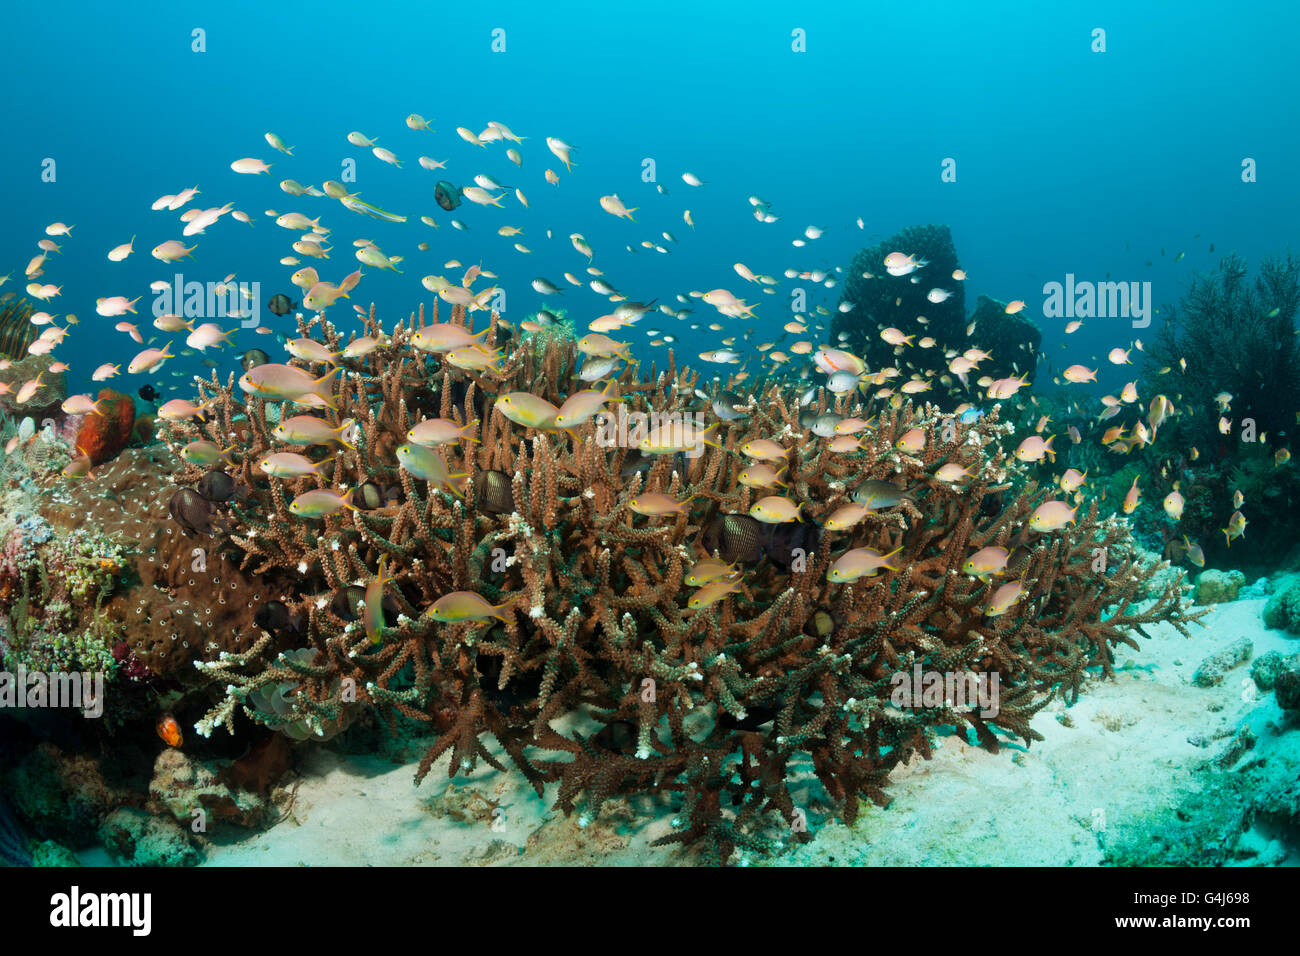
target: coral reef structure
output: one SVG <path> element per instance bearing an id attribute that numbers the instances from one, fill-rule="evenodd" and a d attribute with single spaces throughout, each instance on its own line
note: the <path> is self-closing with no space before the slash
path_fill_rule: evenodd
<path id="1" fill-rule="evenodd" d="M 504 770 L 484 741 L 492 738 L 537 790 L 558 781 L 557 807 L 589 821 L 613 795 L 643 792 L 678 801 L 672 842 L 703 842 L 707 860 L 807 837 L 806 816 L 819 808 L 851 822 L 863 797 L 883 804 L 890 769 L 932 749 L 939 728 L 955 725 L 992 750 L 1008 735 L 1034 741 L 1030 718 L 1058 692 L 1074 699 L 1090 667 L 1111 674 L 1114 646 L 1151 622 L 1192 622 L 1176 576 L 1150 606 L 1137 606 L 1158 566 L 1140 559 L 1123 520 L 1099 517 L 1095 505 L 1056 523 L 1040 519 L 1061 509 L 998 445 L 1009 429 L 996 414 L 962 423 L 933 406 L 901 402 L 868 425 L 854 449 L 835 451 L 800 425 L 796 392 L 774 383 L 755 396 L 753 416 L 708 430 L 683 422 L 610 441 L 604 429 L 634 413 L 680 414 L 699 377 L 670 364 L 641 380 L 631 365 L 608 379 L 604 394 L 623 410 L 560 428 L 549 412 L 580 391 L 577 344 L 567 337 L 537 337 L 510 347 L 495 315 L 467 356 L 415 347 L 439 335 L 472 335 L 463 307 L 441 323 L 436 309 L 385 329 L 371 313 L 341 376 L 298 400 L 316 406 L 329 434 L 305 448 L 282 441 L 276 425 L 298 411 L 214 376 L 197 387 L 207 414 L 161 427 L 174 453 L 201 441 L 239 450 L 218 467 L 187 464 L 177 474 L 169 532 L 220 558 L 236 592 L 270 580 L 246 608 L 262 615 L 249 626 L 229 618 L 202 633 L 242 639 L 191 641 L 186 659 L 223 698 L 198 725 L 201 732 L 235 728 L 235 716 L 323 738 L 359 708 L 425 722 L 439 734 L 417 770 L 422 779 L 445 753 L 450 774 L 472 771 L 480 760 Z M 899 676 L 922 670 L 1000 681 L 997 714 L 952 699 L 899 707 L 894 701 Z M 432 417 L 453 423 L 458 437 L 417 456 L 408 443 L 411 428 Z M 831 566 L 853 548 L 883 557 L 870 573 L 848 580 Z M 337 354 L 349 343 L 320 315 L 298 328 Z M 773 460 L 783 488 L 756 488 L 741 479 L 759 456 Z M 271 455 L 306 450 L 316 467 L 276 477 Z M 853 399 L 818 391 L 814 411 L 864 412 Z M 966 560 L 990 548 L 1005 556 L 1005 567 L 971 574 Z M 821 783 L 816 808 L 795 780 L 806 769 Z M 831 520 L 865 490 L 865 503 L 848 527 Z M 507 397 L 542 411 L 518 422 Z M 685 583 L 711 557 L 710 583 Z M 174 594 L 189 580 L 184 571 L 159 584 Z M 183 613 L 172 620 L 183 640 L 191 624 Z"/>

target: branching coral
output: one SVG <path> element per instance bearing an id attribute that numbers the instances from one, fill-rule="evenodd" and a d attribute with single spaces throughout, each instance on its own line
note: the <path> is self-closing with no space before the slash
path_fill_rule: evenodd
<path id="1" fill-rule="evenodd" d="M 859 449 L 836 454 L 801 428 L 795 393 L 772 384 L 756 397 L 752 417 L 724 425 L 702 455 L 648 455 L 599 439 L 593 422 L 565 432 L 517 426 L 487 404 L 491 397 L 524 390 L 557 405 L 578 388 L 576 345 L 564 337 L 534 337 L 509 350 L 498 374 L 464 371 L 409 347 L 416 318 L 384 331 L 371 312 L 363 334 L 382 343 L 361 359 L 348 359 L 328 416 L 334 428 L 351 423 L 349 445 L 316 448 L 330 459 L 317 476 L 272 479 L 257 466 L 268 452 L 285 450 L 272 433 L 275 414 L 261 398 L 244 399 L 232 380 L 200 384 L 209 418 L 165 426 L 173 449 L 199 439 L 240 449 L 228 470 L 236 489 L 211 531 L 244 571 L 295 580 L 284 610 L 302 622 L 293 654 L 282 629 L 197 666 L 227 692 L 199 728 L 232 727 L 235 714 L 324 737 L 357 706 L 424 721 L 442 730 L 417 769 L 422 780 L 447 753 L 451 775 L 485 762 L 501 770 L 491 739 L 538 790 L 558 781 L 557 807 L 590 820 L 614 794 L 651 791 L 680 801 L 670 844 L 703 841 L 706 858 L 724 861 L 737 847 L 764 848 L 804 834 L 806 792 L 793 781 L 809 769 L 836 814 L 851 822 L 863 797 L 884 805 L 888 773 L 917 754 L 928 756 L 940 727 L 966 728 L 989 749 L 1005 734 L 1040 740 L 1029 721 L 1058 688 L 1075 697 L 1090 666 L 1112 673 L 1114 647 L 1151 622 L 1189 623 L 1176 581 L 1148 608 L 1134 605 L 1154 567 L 1139 563 L 1122 519 L 1099 520 L 1094 506 L 1074 523 L 1044 534 L 1029 531 L 1028 517 L 1047 496 L 1031 484 L 1015 493 L 1021 474 L 998 444 L 1007 430 L 996 411 L 970 425 L 904 402 L 862 433 Z M 761 437 L 783 444 L 789 496 L 803 505 L 803 521 L 759 526 L 747 514 L 761 493 L 738 482 L 742 444 Z M 1002 689 L 996 717 L 959 701 L 906 709 L 890 703 L 895 678 L 918 664 L 933 672 L 996 675 Z M 676 369 L 670 356 L 667 370 L 625 368 L 608 389 L 627 412 L 677 412 L 698 383 L 696 374 Z M 453 419 L 471 438 L 438 450 L 463 490 L 413 477 L 394 452 L 412 426 L 429 416 Z M 712 553 L 739 566 L 736 592 L 693 610 L 682 579 L 693 564 Z M 889 482 L 903 494 L 844 531 L 826 531 L 824 520 L 864 481 Z M 848 547 L 895 552 L 888 571 L 843 585 L 827 579 L 832 560 Z M 500 609 L 500 619 L 445 624 L 425 613 L 441 596 L 472 590 Z M 320 487 L 353 489 L 357 507 L 310 520 L 289 510 L 295 495 Z M 1009 551 L 1005 576 L 986 581 L 963 572 L 970 553 L 992 545 Z M 372 642 L 357 613 L 384 561 L 383 631 Z M 690 500 L 677 514 L 646 518 L 631 506 L 646 491 Z M 1014 578 L 1023 594 L 1003 615 L 988 614 L 995 589 Z M 299 325 L 336 353 L 347 343 L 319 316 Z M 815 410 L 848 412 L 851 399 L 818 392 Z M 899 438 L 918 429 L 926 440 L 915 452 L 899 451 Z M 507 345 L 494 315 L 485 339 L 487 347 Z M 957 484 L 935 476 L 948 463 L 966 470 Z M 191 465 L 178 480 L 201 481 L 205 470 Z"/>

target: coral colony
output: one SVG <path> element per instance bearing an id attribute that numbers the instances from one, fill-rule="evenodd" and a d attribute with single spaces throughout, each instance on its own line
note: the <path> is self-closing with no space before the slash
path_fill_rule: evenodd
<path id="1" fill-rule="evenodd" d="M 1113 646 L 1152 621 L 1190 622 L 1174 578 L 1145 610 L 1134 608 L 1157 565 L 1139 558 L 1124 520 L 1073 507 L 1032 482 L 1000 443 L 1013 430 L 992 411 L 965 421 L 930 404 L 897 403 L 858 423 L 850 452 L 808 439 L 800 418 L 858 411 L 859 402 L 820 390 L 801 408 L 801 389 L 775 381 L 755 391 L 745 419 L 702 427 L 676 414 L 701 383 L 695 371 L 626 365 L 597 391 L 577 379 L 580 355 L 592 342 L 561 335 L 512 336 L 494 315 L 477 331 L 461 305 L 444 318 L 434 311 L 384 326 L 371 310 L 361 334 L 345 335 L 322 316 L 299 319 L 299 333 L 329 355 L 322 363 L 265 364 L 199 384 L 194 405 L 204 412 L 159 426 L 179 468 L 135 587 L 107 603 L 104 628 L 121 627 L 126 680 L 163 679 L 217 698 L 197 730 L 237 732 L 237 713 L 298 740 L 331 738 L 365 710 L 423 721 L 438 731 L 416 774 L 422 780 L 447 750 L 453 775 L 485 762 L 505 772 L 485 742 L 492 739 L 536 789 L 558 780 L 557 807 L 590 821 L 612 795 L 651 791 L 680 800 L 669 842 L 703 841 L 709 860 L 807 838 L 792 782 L 804 770 L 816 775 L 840 819 L 853 821 L 861 797 L 885 805 L 889 770 L 931 749 L 936 727 L 964 728 L 991 750 L 1004 738 L 1041 739 L 1028 721 L 1057 692 L 1074 697 L 1090 665 L 1111 673 Z M 897 676 L 917 669 L 997 683 L 996 709 L 972 699 L 896 707 Z M 633 447 L 594 440 L 611 405 L 650 423 Z M 6 547 L 5 587 L 30 593 L 30 569 Z M 971 573 L 972 554 L 993 561 Z"/>
<path id="2" fill-rule="evenodd" d="M 1030 719 L 1056 698 L 1073 704 L 1089 676 L 1113 677 L 1116 647 L 1165 622 L 1184 635 L 1207 611 L 1189 607 L 1179 563 L 1204 567 L 1207 548 L 1227 552 L 1246 529 L 1240 488 L 1290 487 L 1287 448 L 1237 457 L 1239 474 L 1197 456 L 1216 437 L 1201 405 L 1263 416 L 1264 388 L 1241 368 L 1186 378 L 1187 399 L 1165 376 L 1223 359 L 1197 343 L 1213 322 L 1242 322 L 1241 340 L 1281 375 L 1293 375 L 1297 348 L 1270 349 L 1300 305 L 1296 262 L 1268 262 L 1254 288 L 1236 259 L 1191 291 L 1180 332 L 1160 333 L 1142 376 L 1096 410 L 1052 392 L 1031 396 L 1043 338 L 1020 302 L 981 298 L 968 316 L 961 269 L 946 226 L 914 226 L 855 257 L 835 310 L 789 322 L 789 353 L 764 344 L 762 370 L 709 377 L 675 359 L 639 362 L 615 335 L 653 309 L 590 283 L 618 306 L 584 332 L 545 308 L 514 324 L 494 309 L 493 275 L 474 265 L 455 279 L 424 278 L 439 300 L 402 319 L 362 311 L 344 326 L 333 303 L 357 287 L 359 270 L 336 286 L 301 268 L 302 307 L 282 293 L 264 303 L 287 328 L 285 361 L 246 347 L 237 373 L 212 367 L 186 394 L 142 406 L 112 388 L 69 398 L 31 301 L 9 301 L 1 315 L 0 640 L 6 674 L 78 673 L 108 681 L 85 705 L 104 712 L 91 734 L 154 721 L 172 774 L 186 744 L 248 743 L 219 785 L 265 793 L 291 763 L 289 753 L 367 729 L 424 736 L 417 783 L 444 765 L 451 778 L 486 766 L 522 777 L 585 827 L 616 797 L 668 809 L 672 830 L 660 838 L 715 863 L 812 839 L 808 812 L 853 823 L 864 799 L 885 807 L 890 773 L 951 734 L 995 752 L 1005 742 L 1042 740 Z M 166 314 L 153 323 L 202 351 L 238 331 Z M 309 256 L 328 230 L 297 212 L 277 218 Z M 695 295 L 726 318 L 753 318 L 753 306 L 720 289 Z M 442 182 L 438 205 L 491 204 L 490 191 Z M 398 218 L 327 182 L 323 193 L 370 220 Z M 126 805 L 99 838 L 119 848 L 143 811 Z M 132 372 L 167 362 L 170 342 L 135 355 Z M 374 245 L 357 242 L 357 259 L 374 269 L 394 266 Z M 1279 626 L 1300 630 L 1300 598 L 1273 610 Z M 228 791 L 214 805 L 244 821 L 260 819 Z M 0 840 L 7 858 L 26 855 L 2 814 Z M 702 362 L 734 366 L 737 353 L 725 338 Z M 99 299 L 99 315 L 120 319 L 135 300 Z M 1072 364 L 1057 385 L 1095 380 L 1096 370 Z M 190 215 L 184 233 L 222 217 L 226 206 Z M 153 250 L 166 263 L 191 252 L 176 239 Z M 620 219 L 632 212 L 611 195 L 600 206 Z M 568 166 L 567 145 L 555 139 L 549 149 Z M 130 320 L 115 328 L 147 346 Z M 827 273 L 789 273 L 817 286 Z M 158 200 L 175 211 L 194 196 Z"/>

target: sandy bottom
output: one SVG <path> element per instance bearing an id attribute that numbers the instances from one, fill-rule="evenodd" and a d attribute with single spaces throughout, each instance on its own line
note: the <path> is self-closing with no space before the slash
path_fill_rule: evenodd
<path id="1" fill-rule="evenodd" d="M 1222 778 L 1254 763 L 1300 767 L 1300 730 L 1288 726 L 1271 693 L 1256 693 L 1246 662 L 1232 669 L 1217 687 L 1199 688 L 1190 679 L 1203 659 L 1243 636 L 1252 640 L 1254 658 L 1272 649 L 1289 655 L 1300 651 L 1300 641 L 1262 627 L 1262 600 L 1243 600 L 1215 608 L 1190 640 L 1161 625 L 1138 651 L 1119 648 L 1117 681 L 1092 680 L 1072 708 L 1055 701 L 1035 717 L 1032 725 L 1047 738 L 1027 748 L 1011 743 L 995 755 L 948 736 L 929 762 L 918 758 L 895 772 L 888 789 L 895 802 L 886 810 L 866 805 L 852 828 L 812 818 L 816 839 L 772 858 L 739 861 L 787 865 L 1096 865 L 1115 861 L 1115 846 L 1145 840 L 1155 816 L 1210 796 Z M 587 827 L 552 810 L 554 786 L 542 800 L 517 777 L 482 767 L 472 777 L 448 781 L 446 755 L 421 787 L 413 786 L 414 766 L 317 750 L 307 760 L 289 819 L 267 831 L 208 848 L 206 866 L 373 865 L 685 865 L 695 863 L 695 851 L 648 846 L 651 840 L 670 832 L 671 804 L 650 798 L 613 802 Z M 1229 862 L 1297 864 L 1296 848 L 1261 823 L 1232 839 L 1236 850 Z M 1207 769 L 1246 724 L 1257 738 L 1253 748 L 1221 769 Z"/>

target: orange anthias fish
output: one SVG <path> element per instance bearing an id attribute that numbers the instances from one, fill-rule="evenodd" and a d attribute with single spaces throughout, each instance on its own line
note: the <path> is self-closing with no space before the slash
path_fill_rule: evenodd
<path id="1" fill-rule="evenodd" d="M 1138 477 L 1135 476 L 1133 483 L 1126 495 L 1122 504 L 1122 509 L 1125 514 L 1131 514 L 1136 508 L 1140 499 L 1140 490 L 1138 487 Z"/>
<path id="2" fill-rule="evenodd" d="M 183 736 L 179 725 L 171 714 L 165 714 L 157 721 L 156 730 L 160 738 L 171 747 L 181 747 L 183 743 Z"/>

